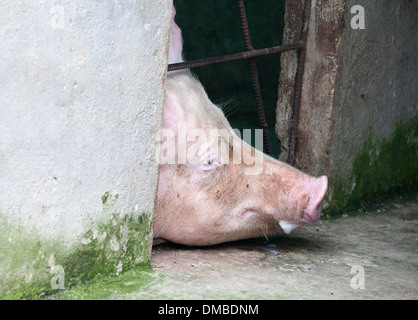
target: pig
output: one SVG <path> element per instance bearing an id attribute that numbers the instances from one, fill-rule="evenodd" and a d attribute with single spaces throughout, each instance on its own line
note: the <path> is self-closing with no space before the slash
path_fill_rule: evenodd
<path id="1" fill-rule="evenodd" d="M 326 176 L 315 178 L 271 157 L 252 147 L 240 138 L 232 128 L 221 109 L 212 103 L 198 79 L 188 70 L 169 72 L 165 84 L 166 93 L 163 116 L 163 130 L 159 139 L 159 177 L 153 226 L 153 237 L 185 245 L 206 246 L 248 238 L 267 237 L 281 233 L 289 233 L 295 228 L 307 223 L 316 221 L 320 218 L 323 200 L 328 186 L 328 180 Z M 173 9 L 169 51 L 169 63 L 182 62 L 182 39 L 181 30 L 174 21 L 175 9 Z"/>

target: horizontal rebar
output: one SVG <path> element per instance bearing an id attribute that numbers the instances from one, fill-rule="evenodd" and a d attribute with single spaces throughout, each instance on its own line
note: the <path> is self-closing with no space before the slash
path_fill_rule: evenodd
<path id="1" fill-rule="evenodd" d="M 303 48 L 304 44 L 300 43 L 295 43 L 286 45 L 248 51 L 232 54 L 221 56 L 200 59 L 170 64 L 168 66 L 168 71 L 173 71 L 182 69 L 193 68 L 213 64 L 233 61 L 252 58 L 262 56 L 284 52 Z"/>

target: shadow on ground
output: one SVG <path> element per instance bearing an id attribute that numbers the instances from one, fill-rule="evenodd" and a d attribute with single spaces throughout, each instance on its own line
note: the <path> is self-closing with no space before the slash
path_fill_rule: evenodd
<path id="1" fill-rule="evenodd" d="M 161 280 L 151 285 L 141 292 L 131 294 L 123 298 L 136 299 L 305 299 L 418 299 L 418 197 L 406 199 L 398 199 L 382 205 L 370 212 L 365 212 L 357 216 L 327 221 L 320 221 L 314 224 L 297 229 L 292 234 L 280 236 L 270 239 L 257 239 L 241 241 L 209 247 L 187 247 L 169 243 L 154 247 L 152 255 L 152 268 L 163 275 Z"/>

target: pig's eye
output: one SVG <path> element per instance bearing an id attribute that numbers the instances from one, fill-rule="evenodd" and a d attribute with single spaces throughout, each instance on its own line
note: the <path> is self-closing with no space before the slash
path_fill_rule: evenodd
<path id="1" fill-rule="evenodd" d="M 201 167 L 203 171 L 207 171 L 215 169 L 218 166 L 220 166 L 220 164 L 218 160 L 211 158 L 208 159 L 203 161 Z"/>

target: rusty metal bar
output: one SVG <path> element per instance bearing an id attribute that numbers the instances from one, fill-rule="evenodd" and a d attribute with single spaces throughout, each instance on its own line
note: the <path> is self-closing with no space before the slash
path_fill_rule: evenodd
<path id="1" fill-rule="evenodd" d="M 295 155 L 297 151 L 298 143 L 298 138 L 297 134 L 299 121 L 300 113 L 302 90 L 304 68 L 305 64 L 306 52 L 306 47 L 309 23 L 310 14 L 311 8 L 311 0 L 305 0 L 305 4 L 303 16 L 302 21 L 302 27 L 300 39 L 303 46 L 299 52 L 297 69 L 295 77 L 294 97 L 292 109 L 290 117 L 289 135 L 288 150 L 288 157 L 287 162 L 291 165 L 295 165 Z"/>
<path id="2" fill-rule="evenodd" d="M 301 35 L 298 42 L 290 44 L 255 50 L 252 46 L 243 0 L 236 0 L 240 16 L 242 30 L 247 51 L 231 54 L 176 63 L 168 65 L 168 71 L 172 71 L 191 68 L 246 59 L 249 61 L 253 90 L 256 101 L 259 120 L 263 130 L 263 137 L 265 149 L 267 154 L 272 155 L 271 146 L 268 131 L 268 126 L 266 121 L 259 83 L 257 69 L 255 63 L 255 58 L 257 57 L 289 51 L 298 50 L 298 64 L 295 78 L 294 91 L 294 98 L 290 118 L 289 132 L 288 155 L 287 163 L 294 165 L 295 161 L 295 156 L 298 144 L 297 133 L 300 113 L 302 86 L 304 69 L 306 54 L 306 47 L 308 30 L 311 7 L 311 0 L 305 0 L 304 10 L 302 20 L 302 26 Z"/>
<path id="3" fill-rule="evenodd" d="M 261 92 L 256 64 L 254 57 L 248 59 L 251 77 L 252 83 L 253 92 L 255 97 L 259 121 L 263 131 L 263 138 L 264 146 L 265 150 L 268 155 L 272 156 L 272 151 L 269 136 L 268 130 L 268 126 L 265 115 L 262 97 Z M 239 13 L 241 24 L 242 31 L 244 38 L 245 46 L 247 51 L 253 51 L 255 50 L 252 45 L 245 9 L 244 5 L 243 0 L 237 0 L 237 5 Z"/>
<path id="4" fill-rule="evenodd" d="M 268 55 L 280 53 L 287 51 L 297 50 L 302 48 L 304 44 L 296 43 L 291 44 L 266 48 L 226 55 L 200 59 L 187 61 L 179 63 L 168 64 L 168 71 L 172 71 L 184 69 L 193 68 L 214 64 L 234 61 L 246 59 Z"/>

